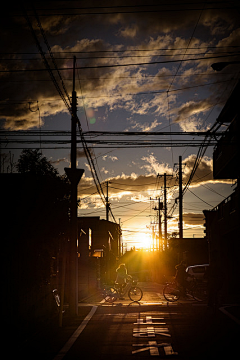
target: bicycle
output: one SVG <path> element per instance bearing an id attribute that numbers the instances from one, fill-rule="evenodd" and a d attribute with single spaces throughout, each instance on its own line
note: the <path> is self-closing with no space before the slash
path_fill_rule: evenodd
<path id="1" fill-rule="evenodd" d="M 126 294 L 127 293 L 131 301 L 137 302 L 141 300 L 143 296 L 143 293 L 141 288 L 136 286 L 137 285 L 137 281 L 132 279 L 132 277 L 128 276 L 126 284 L 122 284 L 124 285 L 123 287 L 121 284 L 115 283 L 115 286 L 106 286 L 103 290 L 103 298 L 104 298 L 106 302 L 112 303 L 118 299 L 119 299 L 123 298 Z"/>
<path id="2" fill-rule="evenodd" d="M 206 301 L 207 297 L 207 289 L 205 285 L 198 283 L 195 279 L 191 279 L 193 280 L 187 284 L 186 291 L 184 294 L 188 297 L 190 297 L 199 302 Z M 166 300 L 170 302 L 174 302 L 180 299 L 181 295 L 183 295 L 183 290 L 182 286 L 179 285 L 176 280 L 172 282 L 167 284 L 166 284 L 164 288 L 163 289 L 163 295 Z"/>

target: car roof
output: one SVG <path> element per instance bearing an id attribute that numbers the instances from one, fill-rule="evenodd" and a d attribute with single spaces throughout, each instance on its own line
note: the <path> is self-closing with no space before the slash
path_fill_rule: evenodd
<path id="1" fill-rule="evenodd" d="M 208 264 L 202 264 L 200 265 L 195 265 L 189 266 L 186 268 L 190 268 L 201 267 L 205 267 L 210 265 Z"/>

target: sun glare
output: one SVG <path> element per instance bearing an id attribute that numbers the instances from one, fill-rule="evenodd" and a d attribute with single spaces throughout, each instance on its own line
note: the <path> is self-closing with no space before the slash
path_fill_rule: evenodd
<path id="1" fill-rule="evenodd" d="M 145 233 L 138 233 L 138 237 L 137 235 L 136 241 L 138 244 L 138 248 L 149 249 L 151 247 L 152 243 L 152 241 L 150 235 L 149 235 Z"/>

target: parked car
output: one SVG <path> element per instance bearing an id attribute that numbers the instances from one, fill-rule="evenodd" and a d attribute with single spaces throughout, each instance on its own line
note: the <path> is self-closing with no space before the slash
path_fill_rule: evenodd
<path id="1" fill-rule="evenodd" d="M 204 276 L 206 272 L 209 265 L 210 264 L 204 264 L 200 265 L 188 266 L 186 269 L 186 273 L 191 276 L 189 276 L 188 280 L 191 280 L 191 277 L 193 277 L 197 280 L 201 280 L 200 281 L 204 280 Z"/>

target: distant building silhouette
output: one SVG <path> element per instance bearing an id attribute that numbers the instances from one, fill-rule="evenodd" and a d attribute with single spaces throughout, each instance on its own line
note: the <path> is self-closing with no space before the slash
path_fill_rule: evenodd
<path id="1" fill-rule="evenodd" d="M 240 275 L 240 211 L 239 206 L 240 202 L 239 193 L 239 180 L 240 168 L 239 164 L 240 158 L 240 113 L 239 109 L 240 81 L 238 83 L 221 112 L 217 120 L 220 124 L 229 124 L 228 128 L 219 141 L 213 153 L 213 173 L 214 179 L 238 179 L 232 194 L 220 203 L 213 209 L 204 211 L 206 231 L 206 237 L 209 244 L 209 250 L 210 264 L 214 261 L 214 265 L 222 270 L 222 284 L 223 282 L 222 293 L 224 299 L 236 301 L 240 299 L 240 290 L 238 286 Z"/>

